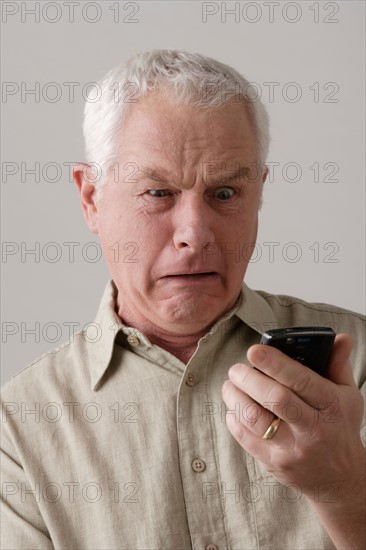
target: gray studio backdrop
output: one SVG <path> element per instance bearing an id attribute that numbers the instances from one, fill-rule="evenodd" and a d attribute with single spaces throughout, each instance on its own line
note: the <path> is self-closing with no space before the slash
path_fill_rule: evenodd
<path id="1" fill-rule="evenodd" d="M 98 252 L 98 239 L 89 233 L 84 223 L 76 189 L 70 178 L 70 163 L 85 159 L 81 129 L 84 98 L 90 84 L 102 77 L 109 69 L 137 52 L 155 48 L 184 49 L 213 57 L 238 69 L 254 84 L 270 112 L 272 140 L 269 158 L 271 174 L 266 186 L 257 247 L 245 280 L 254 288 L 298 296 L 311 301 L 332 303 L 361 312 L 365 311 L 364 152 L 364 104 L 365 80 L 364 37 L 365 5 L 363 1 L 309 2 L 204 2 L 194 1 L 160 2 L 85 2 L 2 2 L 2 242 L 2 382 L 42 354 L 67 340 L 71 334 L 93 320 L 108 276 L 106 268 Z"/>

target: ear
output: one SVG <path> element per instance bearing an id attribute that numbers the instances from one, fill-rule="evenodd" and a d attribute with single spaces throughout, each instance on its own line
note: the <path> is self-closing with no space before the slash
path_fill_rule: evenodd
<path id="1" fill-rule="evenodd" d="M 269 173 L 269 169 L 268 166 L 264 165 L 263 172 L 261 177 L 262 185 L 261 195 L 259 205 L 258 211 L 259 209 L 260 211 L 263 205 L 263 186 L 266 180 Z"/>
<path id="2" fill-rule="evenodd" d="M 89 230 L 93 233 L 98 234 L 98 213 L 96 203 L 96 189 L 94 183 L 93 185 L 92 169 L 88 164 L 80 163 L 73 167 L 73 178 L 80 194 L 80 198 L 83 212 Z"/>

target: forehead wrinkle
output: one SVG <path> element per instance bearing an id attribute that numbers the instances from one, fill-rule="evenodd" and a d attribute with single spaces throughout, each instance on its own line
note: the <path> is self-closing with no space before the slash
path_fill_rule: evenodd
<path id="1" fill-rule="evenodd" d="M 147 166 L 143 166 L 139 169 L 143 176 L 155 182 L 163 185 L 167 184 L 177 188 L 189 189 L 195 186 L 197 181 L 202 181 L 206 187 L 209 186 L 213 186 L 220 183 L 226 184 L 238 182 L 248 175 L 249 171 L 249 167 L 246 165 L 239 162 L 234 162 L 232 170 L 223 170 L 219 176 L 212 174 L 213 177 L 207 179 L 203 173 L 196 173 L 196 180 L 190 184 L 187 180 L 187 184 L 184 183 L 184 178 L 178 181 L 177 177 L 165 176 L 164 173 L 168 173 L 164 169 L 154 168 Z"/>
<path id="2" fill-rule="evenodd" d="M 124 156 L 127 161 L 131 153 L 142 167 L 141 171 L 146 168 L 144 176 L 157 183 L 173 185 L 182 189 L 189 189 L 197 183 L 206 183 L 205 165 L 209 163 L 226 164 L 222 178 L 214 178 L 219 174 L 212 174 L 212 178 L 219 180 L 225 180 L 229 174 L 224 172 L 236 172 L 238 164 L 242 165 L 245 158 L 255 156 L 250 132 L 243 133 L 238 131 L 235 118 L 233 122 L 233 132 L 226 131 L 221 127 L 219 119 L 210 112 L 196 121 L 191 118 L 196 114 L 190 110 L 175 110 L 172 118 L 169 104 L 157 118 L 151 104 L 140 105 L 137 111 L 138 117 L 136 125 L 131 120 L 131 130 L 123 141 Z M 139 132 L 134 135 L 135 128 Z"/>
<path id="3" fill-rule="evenodd" d="M 190 147 L 179 147 L 175 149 L 171 141 L 168 147 L 166 146 L 162 149 L 156 147 L 156 143 L 150 150 L 151 166 L 146 163 L 140 165 L 139 171 L 142 176 L 157 183 L 167 184 L 184 189 L 188 189 L 194 186 L 196 182 L 202 178 L 201 174 L 203 162 L 201 156 L 201 150 L 206 150 L 205 146 L 201 149 Z M 162 165 L 171 167 L 167 169 L 159 166 L 160 161 Z M 158 153 L 155 157 L 154 152 Z"/>
<path id="4" fill-rule="evenodd" d="M 167 184 L 179 188 L 188 189 L 194 186 L 195 182 L 189 183 L 190 182 L 185 183 L 185 178 L 177 176 L 177 174 L 173 176 L 169 175 L 167 176 L 163 174 L 166 172 L 158 168 L 143 167 L 139 169 L 142 174 L 142 176 L 155 182 L 163 185 Z"/>

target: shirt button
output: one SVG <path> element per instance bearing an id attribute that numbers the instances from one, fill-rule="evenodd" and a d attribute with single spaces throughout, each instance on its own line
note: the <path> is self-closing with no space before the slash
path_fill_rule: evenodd
<path id="1" fill-rule="evenodd" d="M 218 550 L 218 547 L 214 544 L 208 544 L 205 548 L 205 550 Z"/>
<path id="2" fill-rule="evenodd" d="M 192 465 L 192 467 L 195 472 L 199 473 L 204 471 L 206 467 L 206 465 L 204 461 L 197 457 L 193 460 Z"/>
<path id="3" fill-rule="evenodd" d="M 140 345 L 140 339 L 133 335 L 129 335 L 127 338 L 127 340 L 130 345 L 135 347 Z"/>
<path id="4" fill-rule="evenodd" d="M 194 374 L 188 374 L 186 382 L 187 385 L 191 387 L 195 384 L 195 379 L 193 375 Z"/>

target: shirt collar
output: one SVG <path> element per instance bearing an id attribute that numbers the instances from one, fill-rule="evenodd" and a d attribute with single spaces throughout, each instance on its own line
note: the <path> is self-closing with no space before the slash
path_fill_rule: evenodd
<path id="1" fill-rule="evenodd" d="M 278 327 L 278 322 L 271 307 L 266 299 L 262 296 L 261 292 L 251 289 L 243 281 L 242 285 L 241 296 L 241 301 L 239 306 L 235 313 L 241 320 L 257 332 L 261 334 L 268 329 Z"/>
<path id="2" fill-rule="evenodd" d="M 90 362 L 91 386 L 93 390 L 97 390 L 101 379 L 108 367 L 111 360 L 114 347 L 114 342 L 117 334 L 124 326 L 120 318 L 115 311 L 117 288 L 111 279 L 105 288 L 94 323 L 99 337 L 92 341 L 88 340 L 88 351 Z"/>
<path id="3" fill-rule="evenodd" d="M 88 351 L 90 362 L 91 388 L 95 391 L 99 389 L 101 380 L 109 365 L 112 357 L 116 335 L 121 331 L 126 334 L 138 334 L 147 345 L 149 343 L 145 336 L 134 328 L 124 325 L 115 311 L 117 293 L 117 289 L 112 279 L 110 280 L 105 288 L 95 320 L 94 324 L 96 327 L 98 337 L 93 341 L 88 340 Z M 265 330 L 276 325 L 276 320 L 272 310 L 267 301 L 258 292 L 251 289 L 243 282 L 240 296 L 234 307 L 228 312 L 217 322 L 213 328 L 217 327 L 223 320 L 228 320 L 235 314 L 240 320 L 248 325 L 257 332 L 261 333 Z"/>

